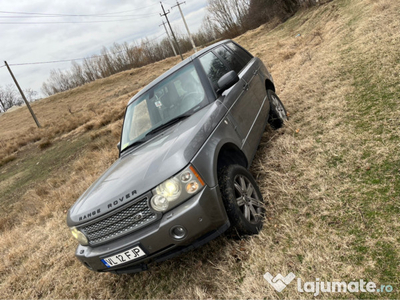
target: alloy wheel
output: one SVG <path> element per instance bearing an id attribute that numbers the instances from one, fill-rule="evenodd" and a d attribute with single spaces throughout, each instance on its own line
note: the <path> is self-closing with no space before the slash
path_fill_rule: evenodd
<path id="1" fill-rule="evenodd" d="M 234 179 L 234 183 L 236 199 L 236 202 L 240 210 L 248 222 L 254 224 L 258 222 L 262 216 L 262 208 L 263 204 L 260 200 L 252 183 L 243 175 L 236 175 Z"/>

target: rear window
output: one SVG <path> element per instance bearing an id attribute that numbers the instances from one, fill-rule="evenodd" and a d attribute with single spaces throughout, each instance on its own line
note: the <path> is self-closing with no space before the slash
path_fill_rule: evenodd
<path id="1" fill-rule="evenodd" d="M 232 70 L 233 70 L 238 74 L 243 69 L 246 64 L 237 58 L 233 53 L 228 50 L 223 46 L 219 46 L 221 47 L 216 48 L 215 52 L 219 55 L 228 63 Z"/>
<path id="2" fill-rule="evenodd" d="M 230 42 L 226 44 L 229 48 L 231 50 L 239 57 L 243 60 L 246 65 L 253 57 L 253 56 L 249 54 L 249 53 L 239 46 L 233 43 L 234 42 Z"/>

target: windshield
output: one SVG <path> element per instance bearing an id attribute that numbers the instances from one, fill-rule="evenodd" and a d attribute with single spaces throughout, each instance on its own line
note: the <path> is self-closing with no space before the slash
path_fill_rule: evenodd
<path id="1" fill-rule="evenodd" d="M 124 122 L 121 140 L 121 152 L 134 143 L 143 139 L 147 133 L 179 116 L 189 114 L 197 110 L 207 104 L 205 92 L 201 83 L 199 77 L 193 64 L 189 64 L 176 72 L 159 83 L 129 105 L 126 112 Z"/>

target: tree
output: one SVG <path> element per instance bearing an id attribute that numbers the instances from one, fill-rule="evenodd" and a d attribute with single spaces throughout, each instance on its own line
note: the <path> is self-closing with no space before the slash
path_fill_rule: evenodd
<path id="1" fill-rule="evenodd" d="M 37 100 L 36 96 L 38 95 L 38 92 L 33 90 L 34 89 L 28 88 L 24 90 L 24 94 L 28 102 L 33 102 Z M 20 99 L 22 105 L 22 99 Z"/>
<path id="2" fill-rule="evenodd" d="M 86 83 L 87 81 L 84 75 L 82 66 L 74 61 L 72 62 L 72 66 L 71 68 L 73 85 L 76 86 L 80 86 Z"/>
<path id="3" fill-rule="evenodd" d="M 10 108 L 14 106 L 19 106 L 23 104 L 23 100 L 14 86 L 15 85 L 9 84 L 4 87 L 4 88 L 0 86 L 0 111 L 4 112 L 8 110 Z M 33 90 L 29 88 L 23 91 L 28 101 L 31 102 L 36 101 L 35 96 L 37 96 L 37 92 Z"/>
<path id="4" fill-rule="evenodd" d="M 51 70 L 49 78 L 42 84 L 42 92 L 48 96 L 82 85 L 100 78 L 104 78 L 125 70 L 136 68 L 173 56 L 173 53 L 168 40 L 165 38 L 159 42 L 147 39 L 143 39 L 140 44 L 123 42 L 123 44 L 114 43 L 110 48 L 103 47 L 100 55 L 93 55 L 89 58 L 85 58 L 82 63 L 72 62 L 71 69 L 66 71 L 56 70 Z M 208 13 L 204 19 L 201 28 L 194 36 L 195 44 L 204 45 L 219 38 L 232 38 L 246 31 L 257 27 L 272 20 L 277 19 L 282 22 L 286 20 L 299 10 L 300 8 L 327 2 L 331 0 L 213 0 L 208 0 Z M 179 44 L 183 52 L 190 51 L 192 47 L 188 37 L 179 33 L 176 29 Z"/>
<path id="5" fill-rule="evenodd" d="M 229 37 L 236 36 L 243 32 L 246 16 L 248 15 L 248 11 L 250 3 L 245 0 L 208 0 L 208 5 L 207 9 L 210 14 L 210 19 L 215 23 L 219 25 L 222 30 L 223 34 Z"/>
<path id="6" fill-rule="evenodd" d="M 10 108 L 15 105 L 17 101 L 16 100 L 17 96 L 16 91 L 12 84 L 9 84 L 4 87 L 5 88 L 0 87 L 0 98 L 2 101 L 3 111 L 7 111 Z"/>

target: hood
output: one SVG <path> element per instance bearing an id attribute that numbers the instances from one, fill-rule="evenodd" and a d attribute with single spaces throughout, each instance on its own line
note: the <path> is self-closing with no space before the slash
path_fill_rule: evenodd
<path id="1" fill-rule="evenodd" d="M 173 176 L 187 166 L 209 136 L 215 127 L 226 113 L 226 109 L 219 101 L 215 101 L 182 121 L 161 132 L 155 137 L 122 155 L 100 178 L 96 180 L 76 202 L 68 212 L 67 221 L 68 226 L 75 226 L 91 220 L 125 204 L 154 188 L 165 180 Z"/>

